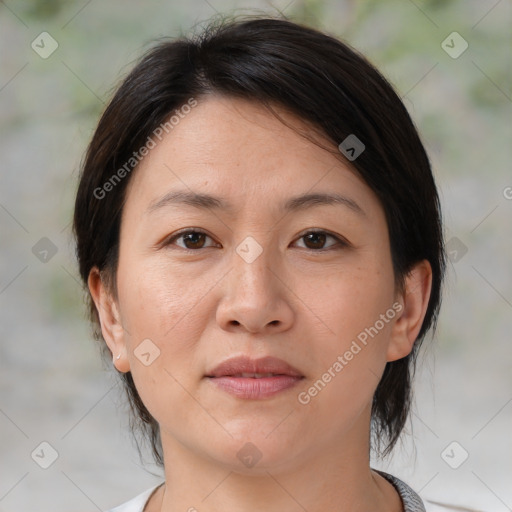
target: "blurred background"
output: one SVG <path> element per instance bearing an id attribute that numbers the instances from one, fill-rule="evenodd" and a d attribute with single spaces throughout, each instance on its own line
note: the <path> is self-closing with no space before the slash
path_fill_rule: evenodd
<path id="1" fill-rule="evenodd" d="M 87 323 L 71 233 L 71 219 L 79 165 L 100 114 L 112 90 L 144 50 L 158 37 L 179 35 L 219 13 L 284 15 L 316 26 L 341 37 L 367 56 L 396 87 L 417 125 L 429 153 L 441 193 L 450 261 L 443 307 L 436 336 L 427 342 L 418 367 L 414 414 L 403 443 L 390 459 L 373 464 L 404 479 L 425 498 L 499 512 L 512 510 L 512 178 L 510 163 L 512 159 L 512 2 L 508 0 L 392 0 L 388 1 L 310 0 L 209 0 L 128 2 L 119 0 L 0 0 L 0 512 L 81 512 L 107 509 L 162 481 L 147 452 L 140 461 L 127 427 L 127 409 L 110 364 L 103 364 Z"/>

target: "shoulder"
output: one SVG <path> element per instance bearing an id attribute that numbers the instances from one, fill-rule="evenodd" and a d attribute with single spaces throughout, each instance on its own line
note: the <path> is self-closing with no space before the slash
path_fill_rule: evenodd
<path id="1" fill-rule="evenodd" d="M 427 510 L 420 496 L 405 483 L 393 475 L 377 470 L 378 473 L 392 484 L 395 488 L 403 502 L 404 512 L 431 512 Z"/>
<path id="2" fill-rule="evenodd" d="M 476 510 L 451 504 L 447 504 L 429 500 L 422 500 L 418 494 L 409 487 L 406 483 L 394 476 L 379 470 L 376 471 L 385 478 L 395 487 L 401 498 L 404 505 L 404 512 L 477 512 Z"/>
<path id="3" fill-rule="evenodd" d="M 138 495 L 132 499 L 118 506 L 105 512 L 143 512 L 145 506 L 149 500 L 151 496 L 161 484 L 159 484 L 151 488 Z"/>

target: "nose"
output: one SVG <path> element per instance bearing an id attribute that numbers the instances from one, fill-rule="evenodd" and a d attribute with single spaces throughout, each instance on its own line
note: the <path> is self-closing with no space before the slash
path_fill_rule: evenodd
<path id="1" fill-rule="evenodd" d="M 244 257 L 243 253 L 233 252 L 232 267 L 223 281 L 223 296 L 217 309 L 216 316 L 217 322 L 224 330 L 232 332 L 243 330 L 250 333 L 273 334 L 289 329 L 293 322 L 294 313 L 290 301 L 293 295 L 290 284 L 286 282 L 282 269 L 282 264 L 273 250 L 266 247 L 253 261 Z"/>

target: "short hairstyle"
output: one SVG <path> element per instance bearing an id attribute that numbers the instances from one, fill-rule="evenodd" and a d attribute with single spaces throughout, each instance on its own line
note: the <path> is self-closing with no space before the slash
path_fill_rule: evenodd
<path id="1" fill-rule="evenodd" d="M 96 340 L 102 341 L 98 313 L 87 288 L 88 274 L 97 265 L 111 293 L 116 297 L 116 272 L 119 253 L 120 220 L 128 183 L 133 173 L 124 173 L 107 194 L 102 187 L 128 162 L 135 168 L 137 162 L 131 162 L 132 154 L 143 146 L 154 131 L 192 98 L 199 100 L 211 94 L 244 99 L 261 104 L 277 115 L 273 107 L 277 106 L 295 115 L 333 144 L 325 149 L 337 153 L 375 193 L 384 210 L 388 228 L 395 281 L 400 288 L 415 263 L 425 259 L 432 265 L 433 281 L 426 315 L 411 353 L 402 359 L 387 363 L 373 398 L 371 428 L 371 446 L 379 455 L 387 455 L 398 440 L 409 414 L 412 394 L 411 382 L 419 346 L 429 329 L 435 330 L 441 298 L 441 289 L 446 263 L 439 198 L 428 157 L 406 108 L 389 83 L 362 55 L 337 38 L 312 28 L 288 20 L 261 17 L 215 19 L 197 35 L 159 42 L 148 51 L 121 83 L 102 115 L 88 148 L 81 170 L 76 198 L 73 227 L 80 275 L 85 285 L 90 315 Z M 141 427 L 144 438 L 150 441 L 156 464 L 163 466 L 163 459 L 159 427 L 140 399 L 131 372 L 121 374 L 132 412 L 131 427 Z M 366 147 L 356 159 L 347 159 L 337 148 L 349 135 L 355 135 Z M 103 343 L 104 353 L 111 357 L 108 347 Z"/>

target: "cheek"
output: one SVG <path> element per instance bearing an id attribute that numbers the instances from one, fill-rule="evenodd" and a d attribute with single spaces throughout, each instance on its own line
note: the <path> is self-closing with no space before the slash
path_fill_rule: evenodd
<path id="1" fill-rule="evenodd" d="M 337 348 L 342 348 L 344 343 L 357 337 L 359 333 L 370 327 L 392 306 L 395 294 L 393 270 L 390 261 L 377 261 L 368 257 L 368 261 L 362 261 L 357 265 L 351 265 L 348 271 L 343 271 L 332 273 L 321 288 L 321 293 L 314 294 L 310 291 L 308 299 L 317 313 L 334 338 L 338 341 Z M 381 328 L 384 335 L 389 329 Z"/>
<path id="2" fill-rule="evenodd" d="M 314 310 L 328 335 L 316 337 L 314 350 L 319 356 L 319 373 L 315 377 L 315 388 L 308 391 L 309 395 L 322 394 L 322 400 L 334 407 L 359 407 L 371 399 L 386 363 L 386 352 L 396 311 L 392 308 L 394 296 L 394 284 L 391 266 L 376 264 L 356 267 L 349 273 L 338 273 L 323 287 L 320 296 L 316 299 L 311 295 L 308 300 L 316 306 Z"/>
<path id="3" fill-rule="evenodd" d="M 192 377 L 191 370 L 196 367 L 192 364 L 199 334 L 205 321 L 201 317 L 200 299 L 204 293 L 200 293 L 201 285 L 186 279 L 158 264 L 138 264 L 133 260 L 125 259 L 124 266 L 120 265 L 118 275 L 118 288 L 131 372 L 140 395 L 147 407 L 151 410 L 153 402 L 157 403 L 164 387 L 168 394 L 180 393 L 178 382 L 186 383 Z"/>
<path id="4" fill-rule="evenodd" d="M 200 308 L 196 307 L 198 298 L 191 289 L 185 289 L 180 282 L 174 282 L 167 276 L 158 271 L 145 271 L 137 277 L 135 272 L 124 283 L 124 293 L 123 314 L 127 321 L 127 345 L 132 376 L 140 398 L 152 416 L 161 424 L 169 424 L 175 411 L 179 410 L 183 420 L 194 410 L 194 399 L 184 390 L 192 389 L 190 382 L 195 379 L 194 369 L 199 372 L 200 367 L 195 360 L 199 328 L 202 324 Z"/>
<path id="5" fill-rule="evenodd" d="M 169 340 L 187 340 L 183 336 L 184 326 L 188 324 L 188 315 L 197 315 L 199 310 L 198 305 L 203 294 L 202 290 L 203 284 L 200 277 L 191 279 L 178 270 L 173 270 L 164 262 L 154 260 L 143 262 L 131 261 L 127 260 L 124 269 L 120 268 L 119 291 L 122 298 L 122 311 L 132 346 L 140 338 L 154 338 L 156 343 L 163 346 L 168 345 Z"/>

